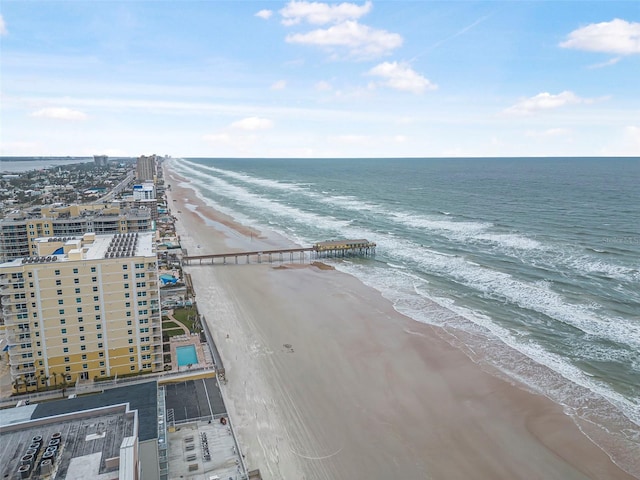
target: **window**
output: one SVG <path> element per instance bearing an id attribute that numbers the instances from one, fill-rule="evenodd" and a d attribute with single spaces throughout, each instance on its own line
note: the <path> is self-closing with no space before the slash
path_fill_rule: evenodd
<path id="1" fill-rule="evenodd" d="M 68 366 L 66 366 L 65 369 L 66 372 L 70 372 L 71 370 L 72 369 Z M 67 377 L 68 381 L 70 378 L 68 375 Z"/>
<path id="2" fill-rule="evenodd" d="M 77 311 L 78 313 L 82 313 L 82 307 L 77 307 Z"/>
<path id="3" fill-rule="evenodd" d="M 73 272 L 74 274 L 78 274 L 78 268 L 73 268 Z"/>
<path id="4" fill-rule="evenodd" d="M 79 278 L 74 278 L 74 284 L 79 284 Z"/>
<path id="5" fill-rule="evenodd" d="M 83 322 L 83 317 L 81 316 L 78 317 L 78 322 L 81 323 Z"/>
<path id="6" fill-rule="evenodd" d="M 76 303 L 82 303 L 82 298 L 80 297 L 76 297 Z"/>
<path id="7" fill-rule="evenodd" d="M 62 343 L 68 343 L 68 339 L 66 338 L 62 338 Z"/>
<path id="8" fill-rule="evenodd" d="M 59 280 L 56 280 L 56 286 L 61 286 L 61 280 L 57 279 Z"/>
<path id="9" fill-rule="evenodd" d="M 86 370 L 87 368 L 88 370 L 88 365 L 86 364 L 82 364 L 82 368 Z"/>
<path id="10" fill-rule="evenodd" d="M 97 286 L 93 286 L 92 289 L 93 292 L 97 292 L 98 291 L 98 287 Z"/>
<path id="11" fill-rule="evenodd" d="M 103 370 L 101 370 L 100 373 L 101 376 L 105 376 L 106 374 L 107 373 Z"/>
<path id="12" fill-rule="evenodd" d="M 122 264 L 122 269 L 125 270 L 127 270 L 128 269 L 128 265 L 124 264 L 123 266 Z"/>
<path id="13" fill-rule="evenodd" d="M 75 292 L 76 294 L 80 294 L 81 293 L 81 289 L 79 288 L 75 288 Z"/>
<path id="14" fill-rule="evenodd" d="M 133 362 L 135 361 L 135 357 L 130 357 L 130 360 L 128 361 Z"/>
<path id="15" fill-rule="evenodd" d="M 98 335 L 97 333 L 97 338 L 100 339 L 102 339 L 102 335 L 100 332 Z"/>
<path id="16" fill-rule="evenodd" d="M 104 352 L 99 352 L 99 357 L 102 358 L 104 357 Z"/>
<path id="17" fill-rule="evenodd" d="M 133 348 L 129 348 L 129 353 L 133 353 L 134 349 Z"/>
<path id="18" fill-rule="evenodd" d="M 85 345 L 81 345 L 80 349 L 83 351 L 87 350 L 86 349 L 86 346 Z"/>
<path id="19" fill-rule="evenodd" d="M 125 293 L 125 298 L 130 298 L 130 294 L 129 293 Z"/>
<path id="20" fill-rule="evenodd" d="M 124 286 L 125 289 L 128 289 L 129 288 L 129 284 L 127 283 L 125 283 Z"/>
<path id="21" fill-rule="evenodd" d="M 63 293 L 61 289 L 58 289 L 56 293 L 58 294 L 56 295 L 62 295 L 62 293 Z"/>
<path id="22" fill-rule="evenodd" d="M 128 330 L 128 335 L 132 335 L 133 334 L 133 330 Z"/>
<path id="23" fill-rule="evenodd" d="M 125 302 L 125 308 L 129 308 L 131 305 L 131 303 L 129 302 Z"/>
<path id="24" fill-rule="evenodd" d="M 128 342 L 130 344 L 134 343 L 133 342 L 133 339 L 129 339 Z"/>
<path id="25" fill-rule="evenodd" d="M 99 296 L 94 296 L 93 299 L 94 302 L 98 302 L 99 300 Z"/>
<path id="26" fill-rule="evenodd" d="M 91 273 L 95 273 L 96 271 L 96 267 L 94 266 L 95 267 L 91 267 Z"/>
<path id="27" fill-rule="evenodd" d="M 63 353 L 67 353 L 69 352 L 69 348 L 68 347 L 64 347 L 63 349 Z"/>
<path id="28" fill-rule="evenodd" d="M 101 329 L 101 324 L 96 324 L 96 329 L 99 330 Z"/>
<path id="29" fill-rule="evenodd" d="M 85 341 L 85 336 L 80 336 L 80 341 Z"/>
<path id="30" fill-rule="evenodd" d="M 100 361 L 99 364 L 100 367 L 104 367 L 105 364 L 104 361 Z"/>
<path id="31" fill-rule="evenodd" d="M 84 326 L 79 326 L 79 331 L 82 332 L 84 331 Z"/>
<path id="32" fill-rule="evenodd" d="M 124 274 L 123 277 L 124 280 L 127 280 L 129 278 L 128 275 L 129 274 Z"/>
<path id="33" fill-rule="evenodd" d="M 135 367 L 133 364 L 130 368 L 131 371 L 135 371 Z"/>
<path id="34" fill-rule="evenodd" d="M 127 323 L 128 326 L 131 326 L 132 325 L 132 321 L 130 320 L 128 320 Z"/>
<path id="35" fill-rule="evenodd" d="M 62 328 L 61 331 L 62 334 L 66 334 L 67 332 L 66 328 Z"/>
<path id="36" fill-rule="evenodd" d="M 64 309 L 59 309 L 59 313 L 60 315 L 64 315 Z"/>
<path id="37" fill-rule="evenodd" d="M 64 361 L 65 363 L 69 363 L 70 361 L 70 357 L 64 357 Z"/>
<path id="38" fill-rule="evenodd" d="M 127 317 L 130 317 L 131 316 L 131 312 L 129 311 L 127 311 L 126 314 Z"/>
<path id="39" fill-rule="evenodd" d="M 64 303 L 63 299 L 59 299 L 58 302 L 59 305 L 63 305 Z"/>
<path id="40" fill-rule="evenodd" d="M 91 281 L 95 283 L 96 281 L 97 283 L 97 277 L 93 277 L 92 276 Z"/>
<path id="41" fill-rule="evenodd" d="M 55 275 L 58 276 L 60 275 L 60 270 L 58 269 L 57 268 L 54 272 Z"/>
<path id="42" fill-rule="evenodd" d="M 95 318 L 96 322 L 97 321 L 101 320 L 101 315 L 96 315 Z"/>
<path id="43" fill-rule="evenodd" d="M 64 324 L 66 323 L 66 319 L 62 318 L 61 320 L 60 318 L 60 324 Z"/>
<path id="44" fill-rule="evenodd" d="M 86 360 L 87 359 L 87 355 L 86 354 L 82 354 L 82 360 Z"/>

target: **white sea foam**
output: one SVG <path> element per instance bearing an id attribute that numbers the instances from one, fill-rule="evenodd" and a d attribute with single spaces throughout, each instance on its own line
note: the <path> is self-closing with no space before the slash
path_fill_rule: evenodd
<path id="1" fill-rule="evenodd" d="M 571 383 L 559 384 L 532 364 L 527 368 L 521 361 L 515 362 L 504 348 L 495 345 L 498 349 L 491 355 L 491 344 L 483 343 L 483 356 L 490 354 L 492 363 L 513 378 L 523 383 L 565 405 L 576 408 L 577 394 L 570 385 L 574 384 L 596 393 L 618 407 L 635 423 L 640 424 L 640 414 L 638 402 L 633 402 L 614 391 L 603 382 L 590 376 L 559 355 L 551 353 L 540 344 L 529 339 L 524 340 L 507 329 L 498 325 L 488 316 L 457 305 L 449 298 L 431 296 L 424 287 L 425 281 L 417 277 L 403 272 L 382 270 L 375 272 L 358 265 L 336 264 L 337 268 L 358 277 L 366 284 L 376 289 L 392 302 L 399 312 L 416 320 L 446 328 L 450 327 L 472 333 L 484 336 L 489 343 L 492 337 L 508 348 L 519 353 L 559 374 Z M 610 353 L 604 350 L 601 355 L 606 358 Z M 585 398 L 583 391 L 579 396 Z"/>
<path id="2" fill-rule="evenodd" d="M 294 184 L 276 181 L 252 176 L 227 170 L 205 165 L 197 162 L 185 161 L 184 164 L 189 165 L 195 170 L 204 170 L 229 177 L 246 183 L 279 190 L 294 191 L 304 190 L 302 186 Z"/>
<path id="3" fill-rule="evenodd" d="M 530 253 L 535 252 L 539 254 L 536 262 L 544 262 L 540 265 L 549 267 L 564 266 L 582 274 L 600 274 L 621 280 L 640 281 L 640 270 L 613 264 L 589 256 L 569 254 L 555 246 L 544 244 L 536 239 L 515 232 L 497 232 L 492 223 L 449 220 L 444 220 L 440 217 L 390 210 L 380 205 L 364 201 L 353 195 L 337 195 L 324 191 L 321 195 L 306 189 L 306 185 L 286 183 L 247 175 L 189 161 L 185 161 L 177 164 L 191 167 L 192 171 L 206 171 L 238 180 L 251 185 L 256 185 L 277 190 L 297 192 L 308 198 L 323 203 L 331 204 L 350 211 L 374 213 L 402 225 L 420 229 L 441 235 L 449 240 L 463 244 L 498 247 L 502 253 L 526 261 L 534 261 L 532 258 L 523 258 L 521 252 Z M 449 216 L 451 213 L 440 211 L 442 215 Z"/>

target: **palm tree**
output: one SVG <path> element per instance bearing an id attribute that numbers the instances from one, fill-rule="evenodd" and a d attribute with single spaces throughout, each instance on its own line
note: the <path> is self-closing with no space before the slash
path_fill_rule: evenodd
<path id="1" fill-rule="evenodd" d="M 18 393 L 19 395 L 19 388 L 21 384 L 20 378 L 16 378 L 13 382 L 13 385 L 15 389 L 17 395 Z"/>
<path id="2" fill-rule="evenodd" d="M 53 377 L 54 385 L 54 389 L 57 388 L 57 376 L 58 376 L 57 372 L 52 372 L 51 375 Z"/>

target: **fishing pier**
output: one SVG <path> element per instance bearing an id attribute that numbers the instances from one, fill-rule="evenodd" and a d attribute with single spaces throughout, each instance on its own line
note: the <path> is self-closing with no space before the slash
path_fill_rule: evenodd
<path id="1" fill-rule="evenodd" d="M 252 259 L 257 263 L 278 261 L 283 263 L 287 257 L 292 262 L 297 259 L 301 262 L 305 261 L 307 253 L 309 251 L 309 258 L 332 258 L 356 256 L 374 256 L 376 244 L 367 240 L 342 240 L 319 242 L 310 247 L 302 247 L 283 249 L 242 252 L 236 252 L 200 255 L 186 255 L 182 257 L 182 265 L 191 265 L 216 264 L 216 259 L 218 264 L 234 263 L 239 264 L 239 259 L 245 259 L 246 264 L 252 263 Z"/>

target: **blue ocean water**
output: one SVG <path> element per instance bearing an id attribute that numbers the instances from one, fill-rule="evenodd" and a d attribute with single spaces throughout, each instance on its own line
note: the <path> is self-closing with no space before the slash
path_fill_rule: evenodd
<path id="1" fill-rule="evenodd" d="M 618 425 L 622 436 L 640 445 L 640 159 L 632 158 L 484 159 L 176 159 L 170 164 L 211 205 L 246 224 L 276 232 L 299 244 L 309 245 L 326 239 L 365 238 L 378 244 L 376 259 L 351 259 L 336 261 L 335 266 L 380 291 L 398 311 L 418 321 L 443 327 L 458 346 L 476 361 L 496 367 L 498 371 L 561 403 L 568 412 L 599 425 Z"/>

